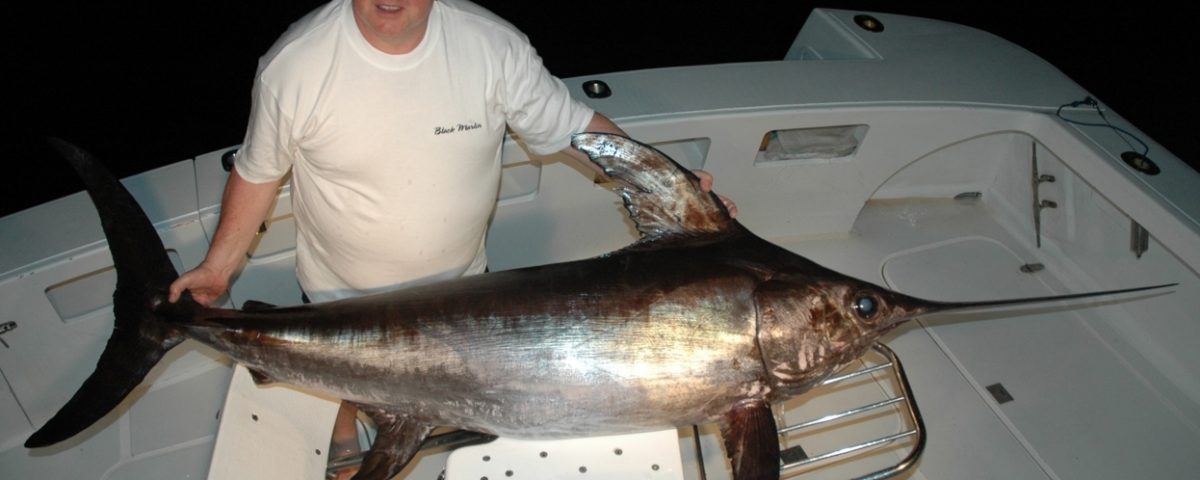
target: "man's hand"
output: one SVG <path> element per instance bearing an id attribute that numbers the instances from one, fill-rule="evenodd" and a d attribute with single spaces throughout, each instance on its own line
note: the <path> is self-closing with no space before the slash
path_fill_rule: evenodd
<path id="1" fill-rule="evenodd" d="M 174 303 L 178 301 L 184 290 L 188 290 L 195 301 L 203 305 L 211 305 L 228 290 L 229 282 L 229 276 L 220 274 L 205 264 L 202 264 L 196 268 L 184 273 L 171 284 L 169 290 L 169 302 Z"/>
<path id="2" fill-rule="evenodd" d="M 183 274 L 170 285 L 168 300 L 172 303 L 177 302 L 184 290 L 189 290 L 194 300 L 204 305 L 211 305 L 228 290 L 230 280 L 246 259 L 246 253 L 276 197 L 282 179 L 263 183 L 253 183 L 243 179 L 235 166 L 228 179 L 223 197 L 219 224 L 205 259 L 194 269 Z"/>
<path id="3" fill-rule="evenodd" d="M 703 170 L 693 170 L 693 172 L 700 180 L 701 188 L 703 192 L 710 192 L 712 189 L 714 181 L 713 176 L 709 173 Z M 737 214 L 737 206 L 732 200 L 719 194 L 717 196 L 722 202 L 729 213 L 731 218 L 736 218 Z"/>

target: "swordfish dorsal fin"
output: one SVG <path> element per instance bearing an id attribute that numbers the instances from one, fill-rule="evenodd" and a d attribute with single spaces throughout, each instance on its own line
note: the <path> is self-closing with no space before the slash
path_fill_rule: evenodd
<path id="1" fill-rule="evenodd" d="M 716 194 L 702 192 L 699 178 L 656 149 L 619 135 L 595 133 L 581 133 L 572 137 L 572 145 L 583 152 L 609 176 L 622 184 L 616 191 L 623 199 L 630 216 L 643 236 L 643 242 L 678 236 L 690 237 L 716 235 L 733 230 L 735 223 Z"/>

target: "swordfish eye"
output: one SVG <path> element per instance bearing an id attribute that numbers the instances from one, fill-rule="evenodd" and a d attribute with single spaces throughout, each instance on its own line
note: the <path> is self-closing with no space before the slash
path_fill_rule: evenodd
<path id="1" fill-rule="evenodd" d="M 864 320 L 870 319 L 878 312 L 879 302 L 875 297 L 868 294 L 859 294 L 853 298 L 851 306 L 858 317 Z"/>

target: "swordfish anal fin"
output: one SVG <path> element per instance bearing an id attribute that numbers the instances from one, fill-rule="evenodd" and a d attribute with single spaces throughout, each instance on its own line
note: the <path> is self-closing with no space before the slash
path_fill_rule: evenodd
<path id="1" fill-rule="evenodd" d="M 726 453 L 730 461 L 734 479 L 777 480 L 780 475 L 780 456 L 778 432 L 769 404 L 763 399 L 745 401 L 734 406 L 726 415 L 721 427 L 721 433 L 725 440 Z"/>
<path id="2" fill-rule="evenodd" d="M 358 408 L 369 415 L 379 428 L 370 450 L 364 458 L 360 470 L 350 480 L 384 480 L 391 479 L 405 467 L 419 449 L 422 443 L 434 427 L 419 421 L 404 413 L 373 405 L 354 403 Z"/>
<path id="3" fill-rule="evenodd" d="M 610 177 L 623 184 L 615 190 L 623 199 L 630 216 L 643 236 L 642 243 L 677 236 L 691 237 L 717 235 L 734 230 L 735 223 L 722 203 L 715 194 L 702 192 L 699 178 L 656 149 L 619 135 L 595 133 L 581 133 L 572 137 L 572 146 L 583 152 Z"/>

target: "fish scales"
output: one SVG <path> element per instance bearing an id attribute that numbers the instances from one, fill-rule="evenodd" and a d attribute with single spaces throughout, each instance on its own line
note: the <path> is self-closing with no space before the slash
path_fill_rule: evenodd
<path id="1" fill-rule="evenodd" d="M 751 297 L 759 276 L 743 266 L 720 267 L 716 251 L 702 247 L 670 259 L 697 263 L 691 259 L 709 257 L 706 276 L 682 267 L 670 280 L 648 278 L 643 272 L 665 266 L 662 257 L 645 252 L 621 252 L 597 262 L 574 262 L 538 269 L 539 282 L 527 282 L 528 272 L 469 277 L 434 293 L 418 288 L 383 303 L 369 298 L 344 300 L 320 307 L 340 313 L 312 316 L 309 306 L 275 309 L 237 317 L 196 320 L 197 337 L 274 380 L 333 394 L 344 399 L 373 404 L 412 405 L 433 421 L 516 438 L 556 438 L 668 428 L 683 420 L 698 424 L 716 420 L 722 412 L 722 400 L 752 388 L 766 376 L 756 347 L 756 318 Z M 514 296 L 531 305 L 555 305 L 532 313 L 505 300 Z M 229 333 L 255 331 L 254 336 Z M 597 290 L 596 284 L 616 286 Z"/>

